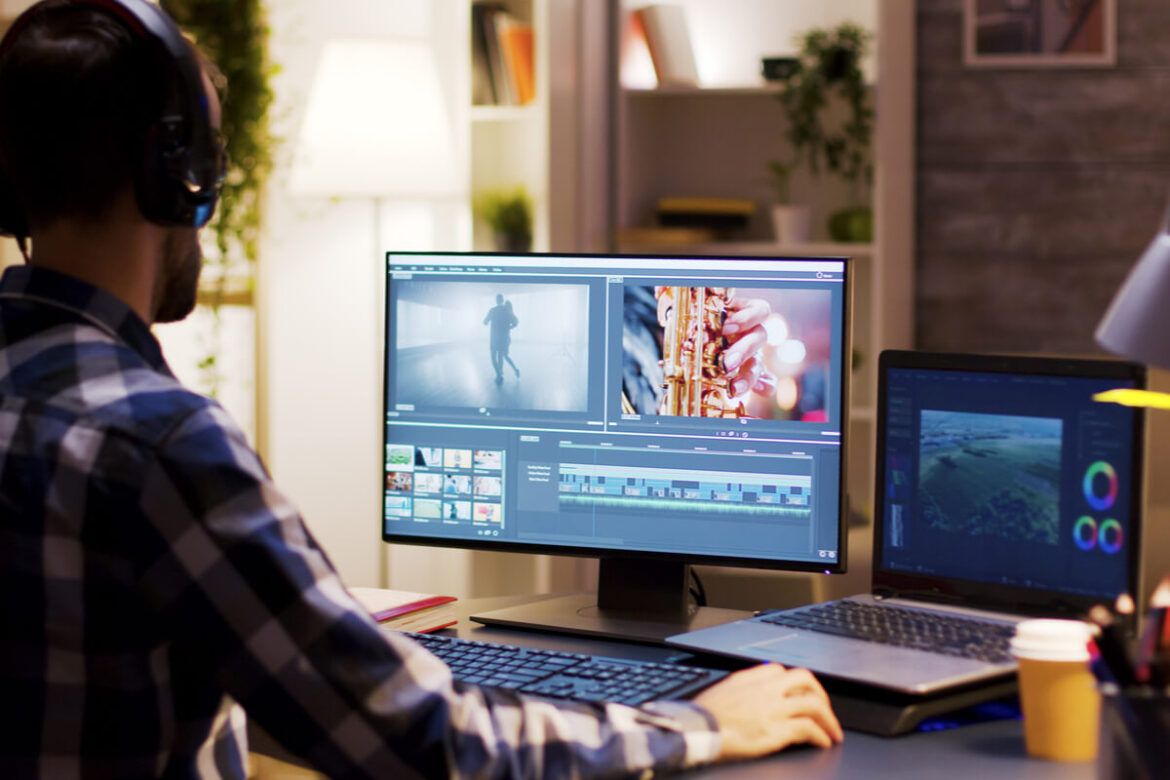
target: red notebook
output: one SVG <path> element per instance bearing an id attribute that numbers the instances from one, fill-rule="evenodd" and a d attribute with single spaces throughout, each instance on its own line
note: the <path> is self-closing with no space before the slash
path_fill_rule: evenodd
<path id="1" fill-rule="evenodd" d="M 453 606 L 456 597 L 384 589 L 355 587 L 348 589 L 356 600 L 364 606 L 371 615 L 381 626 L 395 630 L 428 633 L 454 625 L 458 619 Z"/>

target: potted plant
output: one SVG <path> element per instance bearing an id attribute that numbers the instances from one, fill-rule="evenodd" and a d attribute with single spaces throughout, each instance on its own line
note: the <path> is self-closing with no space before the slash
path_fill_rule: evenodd
<path id="1" fill-rule="evenodd" d="M 829 229 L 833 239 L 844 241 L 867 241 L 872 239 L 872 212 L 865 201 L 872 179 L 871 146 L 874 114 L 861 68 L 872 34 L 855 24 L 846 22 L 832 29 L 813 29 L 801 35 L 798 64 L 780 79 L 782 86 L 778 99 L 788 123 L 785 133 L 794 159 L 786 166 L 773 161 L 768 164 L 774 179 L 778 169 L 787 168 L 784 180 L 797 165 L 804 164 L 816 176 L 823 170 L 842 177 L 849 185 L 849 205 L 830 216 Z M 847 111 L 844 120 L 831 125 L 827 120 L 828 109 L 841 102 Z"/>
<path id="2" fill-rule="evenodd" d="M 807 243 L 811 236 L 811 210 L 807 205 L 790 203 L 790 180 L 794 167 L 793 163 L 771 160 L 768 164 L 768 173 L 777 199 L 772 206 L 772 218 L 776 243 L 787 245 Z"/>
<path id="3" fill-rule="evenodd" d="M 474 197 L 473 208 L 475 214 L 491 228 L 497 250 L 505 252 L 522 253 L 531 251 L 532 241 L 532 201 L 523 185 L 510 189 L 485 191 Z"/>

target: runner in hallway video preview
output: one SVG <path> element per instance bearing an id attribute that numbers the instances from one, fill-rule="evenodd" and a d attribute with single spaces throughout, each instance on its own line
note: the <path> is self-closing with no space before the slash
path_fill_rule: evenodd
<path id="1" fill-rule="evenodd" d="M 498 385 L 503 382 L 503 364 L 505 360 L 510 365 L 519 379 L 520 373 L 518 368 L 509 355 L 511 337 L 510 331 L 518 325 L 519 321 L 513 311 L 512 301 L 505 301 L 503 294 L 496 294 L 496 306 L 489 310 L 483 321 L 484 325 L 490 325 L 490 353 L 492 365 L 496 374 L 495 380 Z"/>

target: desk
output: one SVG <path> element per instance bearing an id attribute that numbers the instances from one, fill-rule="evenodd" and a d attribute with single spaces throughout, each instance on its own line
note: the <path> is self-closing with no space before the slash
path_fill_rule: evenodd
<path id="1" fill-rule="evenodd" d="M 948 780 L 974 780 L 1024 778 L 1028 780 L 1078 780 L 1096 777 L 1093 763 L 1063 764 L 1032 760 L 1025 755 L 1021 724 L 1015 720 L 965 726 L 951 731 L 913 734 L 889 740 L 849 731 L 843 744 L 830 750 L 796 749 L 748 763 L 707 767 L 685 775 L 697 778 L 862 778 L 870 780 L 944 777 Z M 681 656 L 677 650 L 602 640 L 485 627 L 466 619 L 470 614 L 522 604 L 535 597 L 507 597 L 459 601 L 460 622 L 453 632 L 461 638 L 652 661 L 669 660 Z M 288 760 L 287 755 L 256 727 L 249 726 L 253 751 Z"/>

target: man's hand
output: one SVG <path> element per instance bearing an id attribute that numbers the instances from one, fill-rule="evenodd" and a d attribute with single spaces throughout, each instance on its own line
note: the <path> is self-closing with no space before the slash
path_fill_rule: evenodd
<path id="1" fill-rule="evenodd" d="M 812 674 L 804 669 L 789 670 L 777 664 L 766 664 L 735 673 L 695 698 L 694 703 L 706 709 L 717 722 L 721 735 L 721 751 L 717 761 L 729 761 L 753 758 L 781 750 L 791 745 L 806 743 L 825 748 L 843 740 L 843 731 L 831 708 L 827 694 Z"/>

